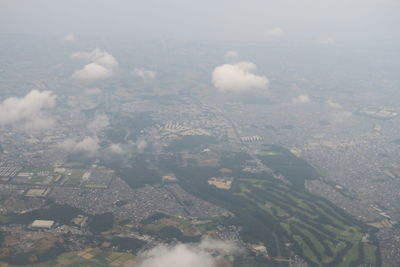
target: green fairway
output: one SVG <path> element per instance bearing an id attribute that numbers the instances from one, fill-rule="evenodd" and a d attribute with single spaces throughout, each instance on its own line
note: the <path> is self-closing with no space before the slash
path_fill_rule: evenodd
<path id="1" fill-rule="evenodd" d="M 250 157 L 244 155 L 226 154 L 217 167 L 186 166 L 178 165 L 169 171 L 176 174 L 182 187 L 190 193 L 226 208 L 236 216 L 225 219 L 225 223 L 238 225 L 242 227 L 240 234 L 244 242 L 253 244 L 262 243 L 266 244 L 270 257 L 289 257 L 293 252 L 301 256 L 311 266 L 355 266 L 362 264 L 375 266 L 380 265 L 375 255 L 379 252 L 377 243 L 373 238 L 367 243 L 362 243 L 363 236 L 367 234 L 374 235 L 372 228 L 353 218 L 342 210 L 323 198 L 316 196 L 304 190 L 304 182 L 308 179 L 318 179 L 319 175 L 312 167 L 283 148 L 276 146 L 268 145 L 260 157 L 263 163 L 285 177 L 288 182 L 284 182 L 264 173 L 251 173 L 243 171 L 244 161 Z M 211 186 L 206 182 L 212 177 L 218 177 L 220 168 L 227 168 L 232 170 L 233 183 L 230 190 L 224 190 Z M 363 253 L 359 253 L 361 246 Z"/>

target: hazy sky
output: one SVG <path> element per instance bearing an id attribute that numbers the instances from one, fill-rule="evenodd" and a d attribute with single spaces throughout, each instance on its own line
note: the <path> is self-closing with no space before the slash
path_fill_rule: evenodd
<path id="1" fill-rule="evenodd" d="M 279 38 L 288 40 L 309 41 L 317 40 L 328 43 L 375 41 L 396 42 L 400 39 L 400 0 L 394 0 L 231 0 L 125 0 L 0 0 L 0 32 L 54 34 L 60 35 L 70 33 L 79 35 L 88 34 L 110 36 L 114 35 L 132 38 L 174 38 L 178 39 L 244 42 L 254 43 Z"/>

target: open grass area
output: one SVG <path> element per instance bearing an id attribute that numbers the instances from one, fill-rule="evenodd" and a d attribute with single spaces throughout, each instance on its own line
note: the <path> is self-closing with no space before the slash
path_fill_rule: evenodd
<path id="1" fill-rule="evenodd" d="M 320 199 L 312 199 L 306 196 L 307 192 L 295 192 L 291 187 L 283 185 L 273 187 L 267 182 L 260 180 L 250 179 L 239 179 L 238 194 L 259 207 L 270 216 L 273 216 L 295 245 L 296 250 L 311 263 L 318 264 L 329 264 L 337 261 L 341 258 L 339 266 L 351 266 L 351 263 L 358 261 L 371 264 L 375 264 L 375 254 L 377 247 L 372 244 L 366 244 L 365 252 L 363 258 L 359 258 L 358 247 L 362 245 L 361 240 L 366 231 L 365 227 L 348 217 L 338 209 L 333 208 L 329 203 Z"/>
<path id="2" fill-rule="evenodd" d="M 363 251 L 364 256 L 368 261 L 369 262 L 375 262 L 376 260 L 376 247 L 372 245 L 367 243 L 363 243 L 363 247 L 364 253 Z"/>
<path id="3" fill-rule="evenodd" d="M 295 162 L 294 169 L 290 169 L 290 164 L 280 164 L 278 170 L 283 170 L 287 175 L 291 175 L 289 184 L 265 174 L 254 174 L 244 173 L 238 168 L 230 164 L 217 166 L 215 171 L 211 168 L 176 169 L 175 172 L 183 187 L 190 192 L 200 197 L 223 207 L 235 214 L 234 218 L 228 219 L 227 223 L 239 224 L 243 228 L 241 235 L 244 241 L 250 243 L 256 243 L 261 242 L 267 245 L 269 254 L 273 256 L 289 256 L 291 252 L 298 254 L 312 266 L 351 266 L 355 264 L 378 265 L 375 254 L 378 250 L 377 244 L 371 242 L 365 253 L 359 253 L 359 247 L 362 243 L 362 238 L 373 229 L 353 218 L 342 210 L 323 198 L 313 195 L 303 189 L 304 179 L 309 176 L 316 178 L 316 172 L 309 166 L 304 166 L 305 162 L 289 155 L 289 160 Z M 231 190 L 219 190 L 207 184 L 208 177 L 216 176 L 214 172 L 221 168 L 228 168 L 234 170 L 231 174 L 234 179 Z M 295 172 L 301 170 L 305 171 L 299 181 L 296 181 Z M 278 159 L 269 159 L 268 163 L 275 163 Z M 287 152 L 276 155 L 281 158 Z M 187 182 L 185 177 L 192 177 Z M 266 157 L 276 157 L 270 154 Z M 199 174 L 193 176 L 193 172 Z"/>
<path id="4" fill-rule="evenodd" d="M 33 184 L 43 184 L 47 179 L 48 178 L 44 176 L 40 176 L 36 175 L 29 181 Z"/>
<path id="5" fill-rule="evenodd" d="M 374 255 L 379 250 L 375 238 L 371 238 L 370 247 L 363 249 L 364 253 L 360 253 L 359 249 L 363 238 L 367 233 L 374 235 L 373 229 L 354 218 L 330 202 L 305 190 L 305 180 L 320 179 L 320 175 L 312 166 L 283 147 L 276 145 L 262 145 L 260 153 L 253 156 L 244 152 L 226 152 L 222 153 L 217 165 L 207 166 L 193 162 L 189 163 L 182 157 L 178 160 L 176 155 L 164 159 L 163 166 L 168 173 L 174 173 L 182 187 L 188 192 L 196 196 L 226 209 L 234 215 L 223 218 L 223 223 L 227 225 L 235 225 L 241 228 L 240 234 L 243 241 L 250 244 L 266 243 L 268 254 L 272 260 L 284 258 L 288 259 L 294 253 L 302 257 L 311 266 L 378 266 L 379 262 Z M 229 169 L 229 176 L 234 179 L 230 190 L 223 190 L 207 183 L 213 177 L 220 177 L 220 169 Z M 279 180 L 268 172 L 251 172 L 246 170 L 249 163 L 254 162 L 254 156 L 275 173 L 280 174 Z"/>
<path id="6" fill-rule="evenodd" d="M 359 255 L 359 248 L 358 244 L 353 244 L 352 246 L 344 256 L 342 261 L 338 266 L 342 267 L 351 266 L 351 262 L 352 263 L 358 259 Z"/>
<path id="7" fill-rule="evenodd" d="M 54 172 L 54 169 L 50 166 L 27 166 L 29 167 L 24 167 L 20 173 L 10 181 L 13 183 L 18 184 L 39 184 L 41 185 L 54 184 L 58 176 L 58 174 Z"/>
<path id="8" fill-rule="evenodd" d="M 21 172 L 37 173 L 40 172 L 47 171 L 51 172 L 53 171 L 53 167 L 49 166 L 26 166 L 28 167 L 24 167 Z"/>
<path id="9" fill-rule="evenodd" d="M 64 174 L 66 180 L 65 185 L 75 186 L 79 186 L 83 181 L 83 178 L 82 178 L 86 171 L 87 170 L 77 169 L 70 169 Z"/>
<path id="10" fill-rule="evenodd" d="M 8 221 L 8 217 L 4 215 L 0 215 L 0 224 L 6 224 Z"/>

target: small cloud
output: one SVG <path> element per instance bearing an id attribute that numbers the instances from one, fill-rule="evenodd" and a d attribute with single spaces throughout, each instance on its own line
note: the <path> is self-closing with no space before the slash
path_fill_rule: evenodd
<path id="1" fill-rule="evenodd" d="M 64 149 L 70 152 L 87 152 L 92 154 L 98 151 L 100 147 L 99 143 L 99 139 L 96 137 L 85 136 L 83 140 L 79 141 L 71 140 L 73 139 L 68 139 L 59 144 L 59 147 Z"/>
<path id="2" fill-rule="evenodd" d="M 275 27 L 271 29 L 270 29 L 268 33 L 273 36 L 283 36 L 285 34 L 283 30 L 279 27 Z"/>
<path id="3" fill-rule="evenodd" d="M 45 109 L 50 109 L 55 107 L 56 103 L 56 96 L 50 91 L 45 91 L 32 90 L 28 94 L 21 98 L 13 97 L 8 98 L 1 103 L 0 104 L 0 125 L 8 125 L 23 122 L 26 128 L 35 129 L 41 129 L 45 128 L 52 127 L 54 123 L 54 121 L 44 114 Z"/>
<path id="4" fill-rule="evenodd" d="M 140 139 L 136 141 L 136 146 L 137 148 L 140 153 L 145 152 L 143 151 L 147 148 L 148 144 L 147 141 L 143 139 Z"/>
<path id="5" fill-rule="evenodd" d="M 134 75 L 143 79 L 152 79 L 156 78 L 157 73 L 155 71 L 147 70 L 143 68 L 135 68 L 133 71 L 133 73 Z"/>
<path id="6" fill-rule="evenodd" d="M 340 112 L 335 112 L 331 114 L 330 118 L 331 122 L 335 124 L 339 124 L 344 122 L 350 118 L 352 117 L 352 113 L 348 111 L 338 111 Z"/>
<path id="7" fill-rule="evenodd" d="M 227 59 L 235 59 L 239 58 L 239 53 L 237 51 L 229 50 L 231 51 L 227 51 L 224 56 Z"/>
<path id="8" fill-rule="evenodd" d="M 55 127 L 55 123 L 54 119 L 45 117 L 40 115 L 33 117 L 33 119 L 26 122 L 24 126 L 25 129 L 28 130 L 39 130 L 50 129 Z"/>
<path id="9" fill-rule="evenodd" d="M 72 33 L 65 35 L 63 38 L 63 40 L 67 41 L 72 42 L 76 41 L 76 37 L 75 36 L 73 33 Z"/>
<path id="10" fill-rule="evenodd" d="M 337 109 L 341 109 L 343 108 L 342 105 L 339 104 L 339 103 L 331 101 L 332 100 L 327 100 L 326 103 L 327 106 L 331 108 Z"/>
<path id="11" fill-rule="evenodd" d="M 71 54 L 72 59 L 73 58 L 80 59 L 91 61 L 103 66 L 108 67 L 114 67 L 118 66 L 118 63 L 114 56 L 113 56 L 107 52 L 103 51 L 98 48 L 97 48 L 92 51 L 88 52 L 75 52 Z"/>
<path id="12" fill-rule="evenodd" d="M 107 115 L 105 114 L 97 114 L 94 119 L 87 124 L 87 129 L 91 131 L 92 133 L 96 133 L 109 126 L 109 119 Z"/>
<path id="13" fill-rule="evenodd" d="M 81 69 L 76 71 L 75 71 L 72 76 L 75 79 L 86 81 L 92 81 L 100 79 L 110 78 L 113 74 L 113 73 L 112 69 L 110 69 L 96 63 L 91 63 L 86 65 Z"/>
<path id="14" fill-rule="evenodd" d="M 111 145 L 107 147 L 107 151 L 112 154 L 121 155 L 125 154 L 126 152 L 122 147 L 120 144 L 111 144 Z"/>
<path id="15" fill-rule="evenodd" d="M 72 78 L 79 80 L 86 81 L 96 81 L 94 80 L 109 78 L 113 76 L 113 69 L 119 65 L 116 59 L 110 54 L 106 52 L 102 51 L 98 48 L 97 48 L 90 52 L 75 52 L 71 54 L 71 58 L 82 59 L 87 60 L 93 62 L 86 65 L 81 69 L 74 72 Z"/>
<path id="16" fill-rule="evenodd" d="M 311 100 L 309 96 L 305 94 L 300 94 L 300 95 L 294 98 L 293 98 L 291 102 L 294 104 L 307 104 L 311 102 Z"/>
<path id="17" fill-rule="evenodd" d="M 217 67 L 213 70 L 212 75 L 212 80 L 213 84 L 219 91 L 226 92 L 241 92 L 252 91 L 263 88 L 267 88 L 269 81 L 265 76 L 260 76 L 253 73 L 257 70 L 256 64 L 249 62 L 240 62 L 232 64 L 225 64 Z"/>
<path id="18" fill-rule="evenodd" d="M 196 244 L 177 244 L 172 246 L 163 244 L 156 246 L 156 247 L 144 252 L 139 255 L 139 263 L 138 267 L 213 267 L 217 266 L 218 262 L 228 256 L 232 256 L 241 253 L 241 250 L 231 242 L 214 240 L 207 238 Z"/>

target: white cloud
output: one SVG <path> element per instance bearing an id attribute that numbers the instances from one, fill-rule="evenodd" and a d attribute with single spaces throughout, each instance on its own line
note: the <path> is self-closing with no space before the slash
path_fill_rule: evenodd
<path id="1" fill-rule="evenodd" d="M 202 240 L 199 244 L 179 244 L 172 246 L 164 245 L 160 245 L 139 255 L 139 263 L 138 267 L 212 267 L 216 267 L 219 260 L 226 256 L 231 256 L 241 252 L 233 243 L 221 241 L 213 240 L 207 238 Z"/>
<path id="2" fill-rule="evenodd" d="M 352 117 L 352 113 L 348 111 L 344 110 L 343 106 L 340 104 L 336 102 L 330 101 L 332 100 L 328 100 L 325 102 L 328 107 L 332 109 L 331 113 L 330 114 L 330 119 L 331 123 L 336 124 L 340 124 L 346 121 Z"/>
<path id="3" fill-rule="evenodd" d="M 295 104 L 307 104 L 311 102 L 311 100 L 309 96 L 305 94 L 300 94 L 300 95 L 292 99 L 292 103 Z"/>
<path id="4" fill-rule="evenodd" d="M 75 71 L 72 77 L 75 79 L 81 80 L 90 81 L 107 78 L 112 77 L 113 73 L 112 69 L 110 69 L 96 63 L 91 63 L 86 65 L 80 70 Z"/>
<path id="5" fill-rule="evenodd" d="M 25 123 L 27 128 L 32 128 L 36 129 L 45 128 L 51 127 L 54 122 L 49 118 L 45 119 L 43 113 L 45 109 L 54 107 L 56 103 L 56 96 L 50 91 L 45 91 L 32 90 L 28 94 L 21 98 L 13 97 L 8 98 L 1 103 L 0 104 L 0 125 L 4 125 L 17 123 L 21 122 Z"/>
<path id="6" fill-rule="evenodd" d="M 284 35 L 284 33 L 283 29 L 282 29 L 279 27 L 275 27 L 271 29 L 270 29 L 268 33 L 271 35 L 276 36 L 280 36 Z"/>
<path id="7" fill-rule="evenodd" d="M 97 137 L 85 137 L 83 140 L 77 143 L 76 144 L 75 148 L 79 151 L 83 151 L 94 152 L 98 150 L 99 148 L 99 141 Z"/>
<path id="8" fill-rule="evenodd" d="M 227 51 L 224 56 L 227 59 L 235 59 L 239 57 L 239 53 L 237 51 L 229 50 L 231 51 Z"/>
<path id="9" fill-rule="evenodd" d="M 71 57 L 73 58 L 82 59 L 94 62 L 100 65 L 107 67 L 114 67 L 118 66 L 118 63 L 116 59 L 112 55 L 107 52 L 103 51 L 98 48 L 97 48 L 92 51 L 88 52 L 76 52 L 72 53 Z"/>
<path id="10" fill-rule="evenodd" d="M 143 139 L 140 139 L 136 141 L 136 146 L 137 148 L 140 153 L 145 152 L 143 151 L 147 148 L 148 144 L 147 141 Z"/>
<path id="11" fill-rule="evenodd" d="M 99 143 L 99 139 L 96 137 L 85 136 L 81 141 L 77 141 L 70 139 L 68 139 L 59 144 L 59 148 L 60 147 L 70 152 L 86 152 L 93 153 L 97 152 L 100 147 Z"/>
<path id="12" fill-rule="evenodd" d="M 336 109 L 341 109 L 343 108 L 342 105 L 336 102 L 330 101 L 332 100 L 327 100 L 326 103 L 328 106 L 328 107 Z"/>
<path id="13" fill-rule="evenodd" d="M 352 113 L 347 111 L 338 111 L 340 112 L 335 112 L 331 114 L 331 119 L 330 117 L 331 122 L 335 124 L 339 124 L 344 122 L 352 117 Z"/>
<path id="14" fill-rule="evenodd" d="M 105 128 L 109 125 L 109 119 L 107 115 L 105 114 L 97 114 L 94 119 L 87 124 L 87 129 L 88 129 L 94 133 L 96 133 L 101 130 Z"/>
<path id="15" fill-rule="evenodd" d="M 212 81 L 214 86 L 219 90 L 224 92 L 229 91 L 239 92 L 250 91 L 263 88 L 267 88 L 269 81 L 265 76 L 259 76 L 254 73 L 257 69 L 255 64 L 250 62 L 239 62 L 232 64 L 226 64 L 219 66 L 215 68 L 212 74 Z"/>
<path id="16" fill-rule="evenodd" d="M 24 128 L 27 130 L 40 130 L 54 128 L 55 124 L 55 123 L 54 119 L 50 118 L 46 118 L 40 115 L 34 117 L 33 118 L 25 123 Z"/>
<path id="17" fill-rule="evenodd" d="M 111 145 L 107 147 L 107 151 L 112 154 L 121 155 L 125 154 L 126 152 L 122 147 L 120 144 L 111 144 Z"/>
<path id="18" fill-rule="evenodd" d="M 93 62 L 86 65 L 81 69 L 74 72 L 72 76 L 75 79 L 86 81 L 91 81 L 108 78 L 113 75 L 113 69 L 119 65 L 116 59 L 112 55 L 97 48 L 90 52 L 78 52 L 72 53 L 71 57 L 74 58 L 88 60 Z"/>
<path id="19" fill-rule="evenodd" d="M 144 79 L 154 79 L 156 77 L 157 73 L 155 71 L 147 70 L 143 68 L 135 68 L 133 71 L 133 73 L 134 75 Z"/>
<path id="20" fill-rule="evenodd" d="M 66 41 L 68 41 L 72 42 L 76 41 L 76 38 L 74 34 L 72 33 L 66 35 L 62 38 Z"/>

